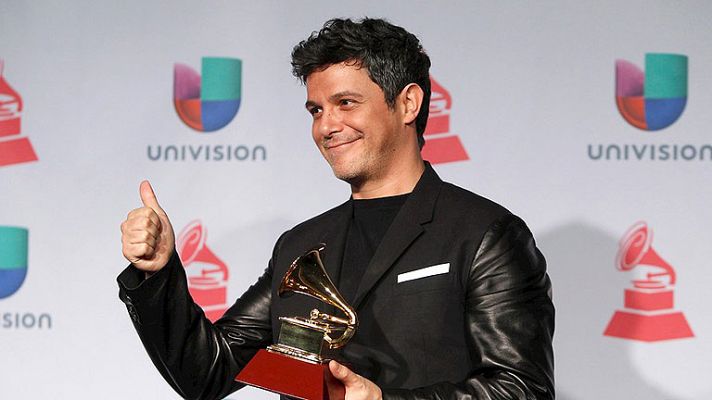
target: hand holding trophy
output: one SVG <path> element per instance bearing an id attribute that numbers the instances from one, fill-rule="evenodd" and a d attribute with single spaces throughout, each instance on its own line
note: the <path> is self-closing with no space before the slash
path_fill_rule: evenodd
<path id="1" fill-rule="evenodd" d="M 294 397 L 311 400 L 343 398 L 343 385 L 331 375 L 328 366 L 329 359 L 323 356 L 327 350 L 343 347 L 353 335 L 358 325 L 357 317 L 355 311 L 343 298 L 327 274 L 320 257 L 320 251 L 324 249 L 324 245 L 320 245 L 297 258 L 291 265 L 281 282 L 278 292 L 280 298 L 296 293 L 313 297 L 342 311 L 347 318 L 333 316 L 313 309 L 308 317 L 280 317 L 281 325 L 278 343 L 258 352 L 237 376 L 235 380 L 257 387 Z"/>

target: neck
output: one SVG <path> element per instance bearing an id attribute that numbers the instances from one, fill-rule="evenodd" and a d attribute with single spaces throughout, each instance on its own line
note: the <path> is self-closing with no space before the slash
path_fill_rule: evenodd
<path id="1" fill-rule="evenodd" d="M 389 167 L 382 176 L 370 177 L 359 182 L 351 182 L 352 196 L 355 199 L 369 199 L 394 196 L 412 192 L 415 186 L 424 172 L 425 165 L 418 152 L 417 157 L 403 157 L 403 162 L 398 163 L 398 165 Z"/>

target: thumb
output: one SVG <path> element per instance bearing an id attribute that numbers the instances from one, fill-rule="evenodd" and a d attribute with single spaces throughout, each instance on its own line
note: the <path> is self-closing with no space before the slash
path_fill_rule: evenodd
<path id="1" fill-rule="evenodd" d="M 155 194 L 148 180 L 143 180 L 140 185 L 140 194 L 141 200 L 144 206 L 149 207 L 157 212 L 163 212 L 158 202 Z"/>
<path id="2" fill-rule="evenodd" d="M 346 386 L 352 385 L 358 381 L 358 376 L 345 366 L 341 364 L 336 361 L 332 360 L 329 364 L 329 368 L 333 376 L 342 382 Z"/>

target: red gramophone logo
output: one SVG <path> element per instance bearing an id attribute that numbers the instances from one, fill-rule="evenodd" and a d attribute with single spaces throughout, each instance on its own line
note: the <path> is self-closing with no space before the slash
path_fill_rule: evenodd
<path id="1" fill-rule="evenodd" d="M 622 237 L 615 267 L 621 271 L 629 271 L 637 267 L 644 273 L 644 279 L 632 280 L 633 287 L 625 290 L 624 309 L 615 312 L 604 333 L 607 336 L 650 342 L 692 337 L 694 335 L 683 313 L 674 309 L 673 290 L 676 280 L 676 273 L 672 266 L 662 259 L 652 247 L 652 233 L 645 222 L 638 222 Z"/>
<path id="2" fill-rule="evenodd" d="M 452 104 L 452 100 L 448 91 L 441 86 L 431 77 L 431 97 L 429 105 L 429 117 L 424 134 L 425 144 L 421 152 L 424 159 L 436 164 L 467 160 L 470 160 L 459 138 L 456 134 L 450 132 L 450 111 Z"/>
<path id="3" fill-rule="evenodd" d="M 188 283 L 189 291 L 195 302 L 200 305 L 208 319 L 214 322 L 221 317 L 227 308 L 227 283 L 229 274 L 227 265 L 214 254 L 206 245 L 206 232 L 200 221 L 196 220 L 190 223 L 179 233 L 176 243 L 178 253 L 185 267 Z"/>
<path id="4" fill-rule="evenodd" d="M 23 108 L 22 100 L 19 94 L 8 84 L 3 75 L 4 61 L 0 58 L 0 167 L 15 164 L 33 161 L 37 161 L 37 157 L 31 144 L 28 138 L 18 137 L 21 133 L 21 115 Z"/>

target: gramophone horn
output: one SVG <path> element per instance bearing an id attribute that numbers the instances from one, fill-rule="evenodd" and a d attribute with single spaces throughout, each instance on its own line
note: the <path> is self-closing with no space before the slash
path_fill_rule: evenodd
<path id="1" fill-rule="evenodd" d="M 293 262 L 282 280 L 278 293 L 280 297 L 293 293 L 300 293 L 315 298 L 340 310 L 346 315 L 346 319 L 333 316 L 313 310 L 310 319 L 338 325 L 339 330 L 344 330 L 341 336 L 335 339 L 326 334 L 324 339 L 328 342 L 330 348 L 338 348 L 343 346 L 353 335 L 358 324 L 357 317 L 355 311 L 343 298 L 327 274 L 320 257 L 320 252 L 326 246 L 321 245 L 305 253 Z"/>

